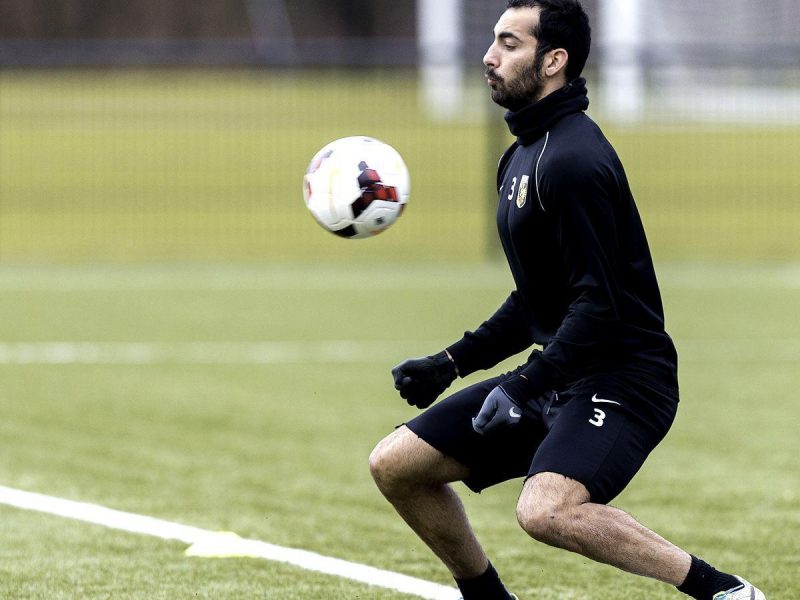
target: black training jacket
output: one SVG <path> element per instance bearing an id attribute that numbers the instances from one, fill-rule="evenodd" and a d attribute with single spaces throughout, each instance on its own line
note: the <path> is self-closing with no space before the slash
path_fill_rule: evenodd
<path id="1" fill-rule="evenodd" d="M 677 387 L 677 359 L 673 343 L 665 331 L 661 298 L 645 233 L 620 159 L 597 125 L 584 112 L 588 106 L 585 81 L 581 78 L 535 103 L 505 116 L 511 131 L 518 138 L 501 159 L 498 172 L 497 230 L 517 288 L 491 318 L 448 348 L 462 376 L 489 367 L 538 343 L 544 350 L 534 352 L 522 371 L 530 383 L 527 391 L 537 395 L 551 389 L 559 389 L 592 374 L 612 371 L 645 374 L 653 383 Z"/>

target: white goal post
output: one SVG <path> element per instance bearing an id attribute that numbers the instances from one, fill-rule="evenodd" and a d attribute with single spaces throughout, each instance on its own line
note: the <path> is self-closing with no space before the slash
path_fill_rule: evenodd
<path id="1" fill-rule="evenodd" d="M 419 57 L 420 99 L 428 115 L 438 121 L 448 121 L 460 116 L 465 103 L 463 52 L 464 24 L 464 0 L 417 0 L 417 41 Z"/>
<path id="2" fill-rule="evenodd" d="M 603 48 L 599 65 L 599 70 L 601 85 L 601 102 L 604 114 L 612 120 L 619 122 L 638 122 L 642 117 L 645 101 L 645 86 L 642 62 L 642 47 L 644 42 L 643 23 L 643 0 L 601 0 L 598 5 L 598 40 Z"/>

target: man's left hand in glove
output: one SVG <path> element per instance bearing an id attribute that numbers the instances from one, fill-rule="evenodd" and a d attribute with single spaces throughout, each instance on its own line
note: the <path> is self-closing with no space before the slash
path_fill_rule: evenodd
<path id="1" fill-rule="evenodd" d="M 526 390 L 529 385 L 528 379 L 521 375 L 517 375 L 492 390 L 487 396 L 479 412 L 472 420 L 473 429 L 478 433 L 484 435 L 498 432 L 518 424 L 522 416 L 522 408 L 528 400 Z"/>

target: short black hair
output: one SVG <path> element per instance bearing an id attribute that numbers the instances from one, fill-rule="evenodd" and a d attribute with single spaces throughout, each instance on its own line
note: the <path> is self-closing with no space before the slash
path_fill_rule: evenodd
<path id="1" fill-rule="evenodd" d="M 508 0 L 506 9 L 517 8 L 540 8 L 540 17 L 538 26 L 531 32 L 537 40 L 538 45 L 536 56 L 537 61 L 541 60 L 545 53 L 556 48 L 566 49 L 569 57 L 566 69 L 566 77 L 570 81 L 579 76 L 583 70 L 589 54 L 591 43 L 591 29 L 588 17 L 578 0 Z"/>

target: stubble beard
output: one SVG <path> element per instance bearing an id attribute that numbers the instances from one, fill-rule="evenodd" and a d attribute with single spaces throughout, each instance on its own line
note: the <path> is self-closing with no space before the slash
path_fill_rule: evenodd
<path id="1" fill-rule="evenodd" d="M 512 79 L 501 79 L 498 74 L 491 69 L 486 69 L 486 74 L 497 81 L 497 87 L 491 91 L 491 98 L 497 104 L 513 112 L 540 99 L 545 86 L 545 81 L 541 74 L 541 67 L 544 59 L 537 56 L 532 64 L 527 65 Z"/>

